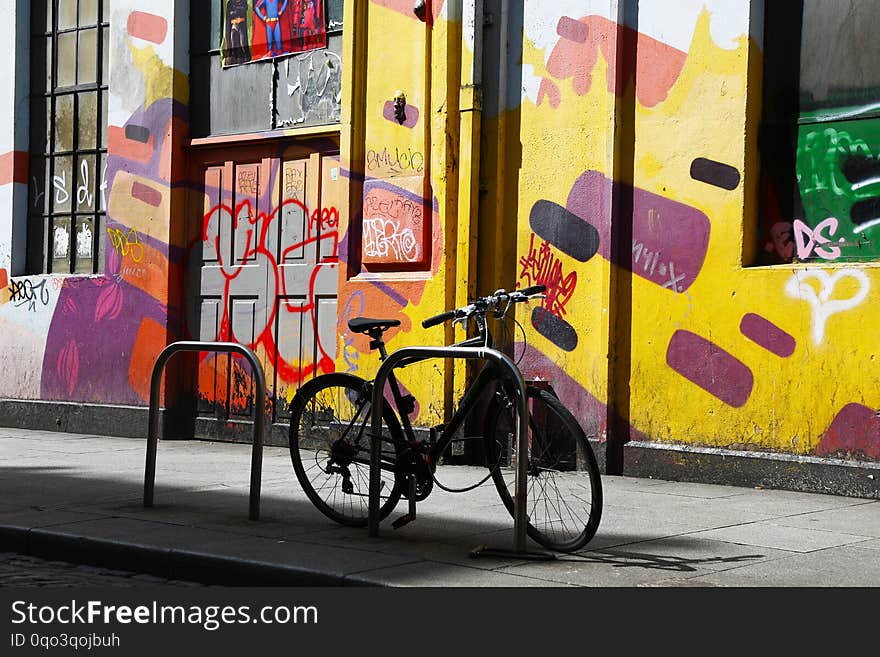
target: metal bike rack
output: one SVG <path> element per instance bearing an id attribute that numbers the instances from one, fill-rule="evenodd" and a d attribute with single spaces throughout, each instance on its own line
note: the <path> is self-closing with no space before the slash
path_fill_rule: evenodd
<path id="1" fill-rule="evenodd" d="M 259 519 L 261 476 L 266 388 L 264 372 L 252 349 L 237 343 L 225 342 L 180 341 L 169 344 L 159 355 L 154 366 L 151 379 L 149 417 L 144 487 L 144 507 L 153 507 L 156 457 L 157 451 L 159 398 L 161 377 L 165 366 L 170 357 L 179 352 L 209 352 L 238 353 L 244 356 L 252 366 L 256 385 L 254 436 L 252 453 L 249 507 L 249 518 L 254 521 Z"/>
<path id="2" fill-rule="evenodd" d="M 381 469 L 381 422 L 384 399 L 384 388 L 389 374 L 398 364 L 407 359 L 420 360 L 430 358 L 479 359 L 492 361 L 516 383 L 519 392 L 517 426 L 519 455 L 528 454 L 528 423 L 522 421 L 528 414 L 525 382 L 520 371 L 508 356 L 494 349 L 474 347 L 404 347 L 390 354 L 381 365 L 374 381 L 371 415 L 371 448 L 369 490 L 369 509 L 368 522 L 369 536 L 378 537 L 379 528 Z M 518 457 L 515 485 L 514 512 L 514 556 L 528 557 L 537 555 L 526 550 L 526 528 L 527 465 L 528 459 Z M 495 554 L 506 553 L 500 550 L 491 550 Z M 542 553 L 539 558 L 553 558 Z M 490 550 L 483 550 L 481 554 L 488 554 Z"/>

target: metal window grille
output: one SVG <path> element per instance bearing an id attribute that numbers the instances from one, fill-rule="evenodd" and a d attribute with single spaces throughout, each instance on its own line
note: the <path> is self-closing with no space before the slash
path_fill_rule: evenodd
<path id="1" fill-rule="evenodd" d="M 28 272 L 33 273 L 97 273 L 103 268 L 105 240 L 103 236 L 106 208 L 107 134 L 109 30 L 109 0 L 32 0 L 31 5 L 31 43 L 30 168 L 28 234 Z"/>

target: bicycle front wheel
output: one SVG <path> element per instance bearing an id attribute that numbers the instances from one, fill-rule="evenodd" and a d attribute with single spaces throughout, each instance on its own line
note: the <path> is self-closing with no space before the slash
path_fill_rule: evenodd
<path id="1" fill-rule="evenodd" d="M 531 538 L 548 549 L 563 552 L 575 551 L 587 544 L 598 528 L 602 509 L 602 491 L 598 466 L 590 444 L 577 421 L 555 396 L 544 390 L 528 387 L 529 426 L 528 433 L 529 442 L 526 511 L 528 523 L 527 532 Z M 486 451 L 494 482 L 501 498 L 510 513 L 514 514 L 515 481 L 519 454 L 515 420 L 515 405 L 500 404 L 496 401 L 489 410 L 486 438 Z"/>
<path id="2" fill-rule="evenodd" d="M 371 399 L 372 386 L 360 377 L 344 373 L 332 373 L 317 377 L 300 388 L 292 400 L 289 446 L 293 466 L 301 487 L 315 507 L 331 519 L 344 525 L 358 527 L 366 526 L 369 518 L 369 495 Z M 383 408 L 383 429 L 380 501 L 380 519 L 385 518 L 394 509 L 400 498 L 402 490 L 396 483 L 390 464 L 395 462 L 403 441 L 400 425 L 392 409 L 386 403 Z"/>

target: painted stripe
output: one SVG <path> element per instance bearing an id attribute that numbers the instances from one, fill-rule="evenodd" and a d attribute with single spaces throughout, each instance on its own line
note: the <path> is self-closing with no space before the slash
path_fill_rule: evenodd
<path id="1" fill-rule="evenodd" d="M 13 183 L 28 184 L 28 172 L 29 154 L 25 151 L 10 151 L 0 155 L 0 185 L 4 185 Z"/>
<path id="2" fill-rule="evenodd" d="M 769 351 L 780 357 L 785 358 L 790 356 L 794 353 L 796 346 L 795 338 L 779 327 L 768 320 L 754 313 L 748 313 L 741 319 L 740 330 L 743 335 Z"/>
<path id="3" fill-rule="evenodd" d="M 848 403 L 839 411 L 826 431 L 822 436 L 816 450 L 816 456 L 835 456 L 851 458 L 857 454 L 860 458 L 874 460 L 880 459 L 880 414 L 873 409 L 858 403 Z"/>
<path id="4" fill-rule="evenodd" d="M 561 37 L 577 43 L 586 43 L 589 37 L 589 26 L 585 23 L 566 16 L 562 16 L 557 25 L 557 34 Z"/>
<path id="5" fill-rule="evenodd" d="M 567 322 L 561 318 L 551 313 L 542 307 L 534 307 L 531 318 L 533 327 L 542 335 L 563 350 L 570 352 L 576 348 L 578 343 L 578 336 L 576 330 Z"/>
<path id="6" fill-rule="evenodd" d="M 160 16 L 150 13 L 134 11 L 129 14 L 127 24 L 127 31 L 130 36 L 138 38 L 158 44 L 164 42 L 167 35 L 168 27 L 168 23 L 166 19 Z"/>
<path id="7" fill-rule="evenodd" d="M 701 270 L 708 248 L 711 225 L 708 217 L 698 209 L 658 195 L 640 188 L 632 190 L 632 241 L 631 258 L 623 248 L 615 259 L 623 259 L 617 265 L 630 268 L 633 273 L 654 283 L 661 288 L 677 293 L 685 292 L 695 281 Z M 611 197 L 616 193 L 625 198 L 630 187 L 614 183 L 599 171 L 587 171 L 575 181 L 567 199 L 567 209 L 578 217 L 589 217 L 602 239 L 598 249 L 601 257 L 611 260 L 610 246 L 611 224 Z"/>
<path id="8" fill-rule="evenodd" d="M 666 357 L 667 363 L 674 371 L 730 406 L 738 408 L 744 405 L 750 397 L 754 382 L 753 374 L 747 366 L 717 345 L 696 334 L 683 330 L 677 330 L 669 342 Z"/>
<path id="9" fill-rule="evenodd" d="M 691 164 L 690 173 L 691 177 L 695 180 L 728 190 L 733 190 L 737 188 L 741 179 L 740 173 L 735 167 L 705 158 L 695 158 Z"/>
<path id="10" fill-rule="evenodd" d="M 160 191 L 143 184 L 139 182 L 135 181 L 132 185 L 131 191 L 132 197 L 150 205 L 154 207 L 159 207 L 163 201 L 163 195 Z"/>

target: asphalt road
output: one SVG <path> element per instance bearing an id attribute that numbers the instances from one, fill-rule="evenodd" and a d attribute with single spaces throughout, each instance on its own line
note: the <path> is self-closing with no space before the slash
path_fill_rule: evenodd
<path id="1" fill-rule="evenodd" d="M 95 586 L 104 587 L 140 587 L 153 585 L 162 586 L 201 587 L 201 583 L 167 579 L 146 574 L 38 558 L 11 552 L 0 552 L 0 588 L 59 588 Z"/>

